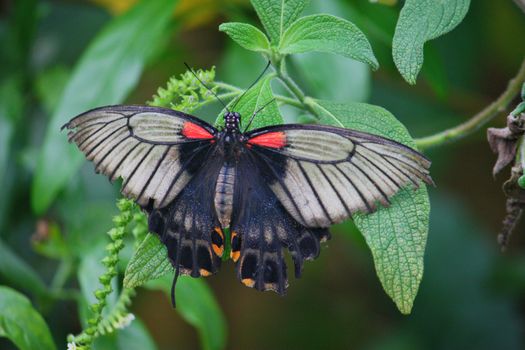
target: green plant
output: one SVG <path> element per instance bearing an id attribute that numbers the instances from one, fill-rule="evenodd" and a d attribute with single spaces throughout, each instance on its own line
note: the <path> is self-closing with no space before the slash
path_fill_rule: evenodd
<path id="1" fill-rule="evenodd" d="M 254 121 L 251 128 L 284 123 L 281 107 L 290 106 L 310 122 L 335 125 L 379 134 L 423 150 L 463 138 L 481 127 L 510 105 L 525 80 L 525 62 L 499 99 L 459 126 L 419 139 L 413 139 L 403 124 L 391 113 L 382 107 L 364 103 L 331 101 L 309 96 L 300 82 L 291 74 L 290 61 L 297 54 L 315 51 L 337 55 L 367 64 L 374 70 L 379 69 L 379 63 L 367 38 L 358 26 L 345 19 L 325 14 L 301 16 L 307 0 L 251 0 L 266 32 L 250 24 L 237 22 L 221 24 L 219 28 L 244 49 L 255 52 L 271 63 L 272 68 L 239 102 L 236 108 L 244 117 L 249 116 L 263 104 L 274 99 Z M 100 256 L 103 251 L 98 245 L 86 256 L 74 250 L 76 234 L 62 239 L 58 227 L 51 225 L 51 242 L 34 244 L 47 257 L 61 260 L 51 287 L 47 287 L 24 262 L 0 242 L 0 254 L 8 263 L 0 262 L 0 271 L 17 271 L 12 284 L 24 289 L 31 289 L 39 303 L 44 306 L 56 300 L 73 300 L 80 305 L 84 329 L 79 335 L 67 337 L 72 349 L 86 349 L 103 336 L 126 327 L 134 319 L 129 310 L 135 287 L 143 287 L 169 292 L 172 268 L 166 257 L 166 250 L 155 237 L 147 232 L 146 218 L 131 201 L 120 199 L 113 229 L 109 230 L 105 258 Z M 99 105 L 121 102 L 135 86 L 145 65 L 162 42 L 176 0 L 141 1 L 129 12 L 113 21 L 91 44 L 69 78 L 51 120 L 37 164 L 32 190 L 32 206 L 36 214 L 44 214 L 60 191 L 68 192 L 67 185 L 84 160 L 79 151 L 66 147 L 63 135 L 57 135 L 57 128 L 77 112 Z M 418 191 L 404 190 L 392 199 L 392 205 L 369 215 L 357 215 L 353 220 L 372 252 L 377 274 L 385 291 L 404 315 L 410 313 L 423 275 L 424 256 L 428 232 L 430 208 L 427 190 L 423 185 Z M 470 0 L 423 1 L 407 0 L 402 8 L 394 35 L 392 51 L 396 66 L 407 83 L 414 84 L 423 64 L 423 48 L 425 43 L 454 29 L 464 18 L 469 8 Z M 177 287 L 178 313 L 198 330 L 203 348 L 220 349 L 226 346 L 226 321 L 213 295 L 203 281 L 183 277 Z M 40 335 L 40 349 L 55 348 L 46 323 L 24 297 L 6 287 L 0 287 L 0 300 L 16 306 L 6 312 L 0 311 L 0 336 L 8 337 L 21 349 L 35 348 L 36 335 Z M 148 104 L 180 110 L 190 113 L 215 102 L 214 98 L 188 71 L 178 77 L 173 77 L 161 88 Z M 224 101 L 232 101 L 244 92 L 241 87 L 217 80 L 213 69 L 197 71 L 197 75 Z M 79 276 L 82 294 L 63 287 L 77 266 L 94 266 L 92 273 L 98 277 L 100 284 L 89 289 Z M 12 116 L 9 122 L 17 123 L 17 99 L 4 99 L 19 81 L 14 80 L 0 91 L 0 99 L 10 101 L 0 113 Z M 16 323 L 21 314 L 35 320 L 25 338 Z M 69 75 L 61 70 L 51 77 L 64 82 Z M 130 260 L 118 254 L 127 246 L 132 252 Z M 3 128 L 8 137 L 0 137 L 0 144 L 11 138 L 10 128 Z M 131 325 L 139 334 L 141 327 L 137 319 Z M 222 112 L 215 123 L 222 124 Z M 117 43 L 118 50 L 108 50 Z M 99 60 L 103 51 L 105 60 Z M 93 71 L 98 73 L 94 80 Z"/>

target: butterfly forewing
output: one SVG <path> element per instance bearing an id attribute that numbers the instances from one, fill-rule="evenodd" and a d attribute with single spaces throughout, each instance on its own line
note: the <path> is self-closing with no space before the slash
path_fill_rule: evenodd
<path id="1" fill-rule="evenodd" d="M 417 187 L 421 181 L 432 184 L 429 174 L 430 161 L 419 153 L 404 145 L 382 137 L 347 129 L 318 125 L 285 125 L 262 128 L 247 134 L 247 147 L 259 157 L 271 175 L 270 187 L 288 212 L 299 222 L 308 227 L 326 227 L 349 218 L 354 212 L 374 212 L 377 208 L 377 202 L 388 206 L 390 197 L 407 185 L 412 184 Z"/>
<path id="2" fill-rule="evenodd" d="M 69 137 L 89 159 L 95 163 L 96 170 L 105 174 L 112 180 L 123 178 L 122 194 L 134 199 L 144 207 L 151 201 L 154 208 L 164 207 L 172 201 L 188 183 L 196 169 L 202 165 L 201 159 L 215 142 L 216 131 L 213 127 L 198 119 L 180 112 L 159 108 L 139 106 L 109 106 L 95 109 L 82 114 L 75 118 L 64 126 L 70 130 Z"/>

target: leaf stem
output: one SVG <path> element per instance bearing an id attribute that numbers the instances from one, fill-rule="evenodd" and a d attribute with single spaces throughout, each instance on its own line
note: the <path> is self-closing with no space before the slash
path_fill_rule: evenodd
<path id="1" fill-rule="evenodd" d="M 315 104 L 315 101 L 311 98 L 305 95 L 303 91 L 299 87 L 297 83 L 288 75 L 286 68 L 285 62 L 285 58 L 283 57 L 278 61 L 276 63 L 276 74 L 279 79 L 283 84 L 296 98 L 296 100 L 289 98 L 284 102 L 307 111 L 311 113 L 315 118 L 320 119 L 319 113 L 313 108 L 312 104 Z"/>
<path id="2" fill-rule="evenodd" d="M 302 90 L 299 87 L 292 78 L 288 75 L 287 71 L 284 57 L 279 61 L 279 66 L 276 70 L 277 76 L 294 96 L 302 103 L 304 103 L 306 97 Z"/>
<path id="3" fill-rule="evenodd" d="M 432 135 L 421 138 L 415 140 L 418 148 L 422 150 L 437 146 L 449 142 L 455 141 L 463 138 L 473 133 L 479 129 L 494 118 L 501 112 L 505 110 L 519 92 L 525 80 L 525 59 L 522 63 L 518 72 L 514 78 L 510 80 L 506 89 L 498 98 L 498 99 L 489 105 L 465 122 L 454 127 Z"/>

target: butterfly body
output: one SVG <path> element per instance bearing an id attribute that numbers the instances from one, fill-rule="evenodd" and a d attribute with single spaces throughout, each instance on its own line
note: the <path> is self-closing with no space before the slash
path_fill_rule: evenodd
<path id="1" fill-rule="evenodd" d="M 228 243 L 239 279 L 244 285 L 261 290 L 271 290 L 283 294 L 288 286 L 284 253 L 289 250 L 294 263 L 296 276 L 300 276 L 305 261 L 315 259 L 320 251 L 320 243 L 329 238 L 328 226 L 352 217 L 355 212 L 371 213 L 380 205 L 388 205 L 390 197 L 408 185 L 419 186 L 420 182 L 432 183 L 428 170 L 430 161 L 413 149 L 389 139 L 358 131 L 328 126 L 291 124 L 266 127 L 246 132 L 240 131 L 240 114 L 232 112 L 225 113 L 223 127 L 218 129 L 195 117 L 168 109 L 140 106 L 109 106 L 95 109 L 77 116 L 64 126 L 70 130 L 69 137 L 95 165 L 95 169 L 114 179 L 123 178 L 122 194 L 135 200 L 149 216 L 149 230 L 157 234 L 168 251 L 168 257 L 178 272 L 196 277 L 217 273 Z M 227 243 L 224 228 L 229 228 L 231 235 Z"/>

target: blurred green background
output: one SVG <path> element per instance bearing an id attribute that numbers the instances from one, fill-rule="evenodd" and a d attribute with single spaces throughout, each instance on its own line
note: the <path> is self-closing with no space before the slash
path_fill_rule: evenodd
<path id="1" fill-rule="evenodd" d="M 227 349 L 525 349 L 525 223 L 518 225 L 507 253 L 501 254 L 495 239 L 505 212 L 505 199 L 500 189 L 505 175 L 492 179 L 491 171 L 494 160 L 482 130 L 467 139 L 429 151 L 436 188 L 430 189 L 432 208 L 423 282 L 411 316 L 402 316 L 382 289 L 375 273 L 372 258 L 361 235 L 349 223 L 333 228 L 333 236 L 316 262 L 307 264 L 301 281 L 291 280 L 287 297 L 282 298 L 273 293 L 260 293 L 242 286 L 236 279 L 232 263 L 225 263 L 220 274 L 207 279 L 227 319 Z M 0 0 L 0 261 L 0 284 L 13 287 L 29 296 L 48 322 L 58 348 L 65 348 L 65 335 L 81 331 L 77 305 L 66 297 L 48 296 L 39 279 L 47 285 L 88 290 L 97 286 L 82 286 L 96 280 L 98 260 L 103 254 L 118 191 L 104 176 L 94 174 L 92 165 L 86 162 L 44 212 L 34 210 L 36 192 L 30 189 L 47 128 L 78 60 L 99 31 L 134 3 L 130 0 L 48 1 Z M 364 0 L 312 0 L 307 13 L 326 12 L 354 21 L 368 37 L 381 66 L 377 72 L 371 72 L 367 66 L 347 59 L 323 54 L 307 54 L 293 57 L 292 73 L 311 96 L 342 101 L 362 101 L 384 106 L 401 120 L 416 138 L 459 124 L 495 99 L 516 71 L 525 55 L 525 14 L 511 1 L 474 0 L 464 22 L 453 31 L 425 46 L 425 65 L 415 88 L 405 83 L 396 71 L 391 56 L 391 42 L 401 2 L 391 6 Z M 147 64 L 138 71 L 139 80 L 131 85 L 126 74 L 110 84 L 117 90 L 121 83 L 132 88 L 124 102 L 143 104 L 172 76 L 184 72 L 183 61 L 201 69 L 216 66 L 219 80 L 247 87 L 266 63 L 259 55 L 241 49 L 216 28 L 225 21 L 244 21 L 260 26 L 248 0 L 180 0 L 161 37 L 149 46 L 140 47 L 138 53 L 147 56 Z M 131 308 L 147 329 L 131 343 L 117 342 L 120 349 L 143 349 L 152 338 L 158 349 L 199 349 L 198 333 L 171 308 L 168 298 L 160 292 L 140 289 Z M 198 112 L 203 119 L 213 121 L 221 106 L 215 105 Z M 287 122 L 299 118 L 293 110 L 282 109 Z M 65 147 L 67 139 L 56 129 L 57 147 Z M 14 348 L 7 340 L 0 338 L 0 349 Z M 116 42 L 106 50 L 120 50 L 129 53 Z M 503 126 L 505 112 L 492 124 Z M 91 96 L 90 87 L 75 93 Z"/>

